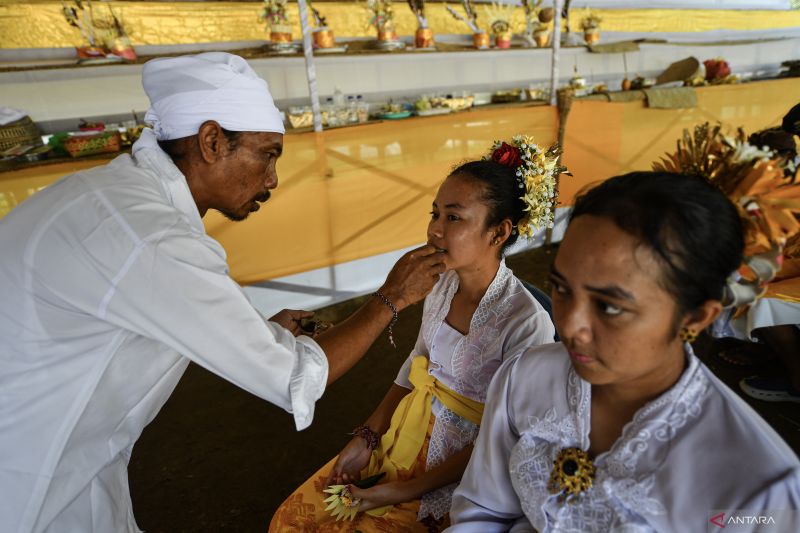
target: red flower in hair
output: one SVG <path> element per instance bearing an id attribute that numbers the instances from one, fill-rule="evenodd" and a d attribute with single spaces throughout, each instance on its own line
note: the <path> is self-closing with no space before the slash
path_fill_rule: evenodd
<path id="1" fill-rule="evenodd" d="M 504 142 L 492 153 L 491 160 L 499 164 L 513 168 L 516 168 L 523 163 L 519 149 Z"/>

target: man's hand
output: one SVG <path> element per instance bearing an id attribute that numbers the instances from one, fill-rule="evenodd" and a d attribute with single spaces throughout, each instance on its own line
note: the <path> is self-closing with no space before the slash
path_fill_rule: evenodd
<path id="1" fill-rule="evenodd" d="M 446 268 L 444 260 L 444 254 L 431 245 L 426 245 L 409 252 L 399 259 L 392 269 L 380 291 L 400 310 L 419 301 L 427 295 Z"/>
<path id="2" fill-rule="evenodd" d="M 269 319 L 270 321 L 275 322 L 287 329 L 295 336 L 305 333 L 301 329 L 300 324 L 303 319 L 309 318 L 314 316 L 314 313 L 309 311 L 284 309 Z"/>

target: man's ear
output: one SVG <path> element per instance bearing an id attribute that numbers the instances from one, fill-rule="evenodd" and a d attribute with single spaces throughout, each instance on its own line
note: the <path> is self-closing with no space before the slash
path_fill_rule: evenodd
<path id="1" fill-rule="evenodd" d="M 201 158 L 206 163 L 211 164 L 221 159 L 230 151 L 227 139 L 224 134 L 223 129 L 216 121 L 210 120 L 205 122 L 200 126 L 197 137 L 197 140 Z"/>

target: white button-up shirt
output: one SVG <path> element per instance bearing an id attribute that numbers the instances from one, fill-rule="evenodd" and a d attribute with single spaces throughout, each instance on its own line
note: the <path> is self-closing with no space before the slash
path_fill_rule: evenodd
<path id="1" fill-rule="evenodd" d="M 190 360 L 294 414 L 298 430 L 309 426 L 315 403 L 324 391 L 328 368 L 326 355 L 310 337 L 294 337 L 285 329 L 264 319 L 251 305 L 239 286 L 229 277 L 224 250 L 205 230 L 185 179 L 166 154 L 160 150 L 147 129 L 131 155 L 121 155 L 108 165 L 68 176 L 20 205 L 0 222 L 0 512 L 0 530 L 11 532 L 138 531 L 132 512 L 126 470 L 133 444 L 169 397 Z"/>

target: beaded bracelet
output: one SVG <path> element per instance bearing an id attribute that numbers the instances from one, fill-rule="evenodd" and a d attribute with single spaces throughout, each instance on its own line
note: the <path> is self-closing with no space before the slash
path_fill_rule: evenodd
<path id="1" fill-rule="evenodd" d="M 367 443 L 368 449 L 373 450 L 378 446 L 380 439 L 379 435 L 364 424 L 355 428 L 349 435 L 356 436 L 363 438 Z"/>
<path id="2" fill-rule="evenodd" d="M 393 327 L 398 319 L 398 313 L 397 309 L 393 303 L 380 291 L 376 291 L 373 295 L 381 299 L 381 301 L 391 309 L 393 316 L 388 326 L 389 341 L 394 348 L 396 348 L 395 342 L 393 338 Z"/>

